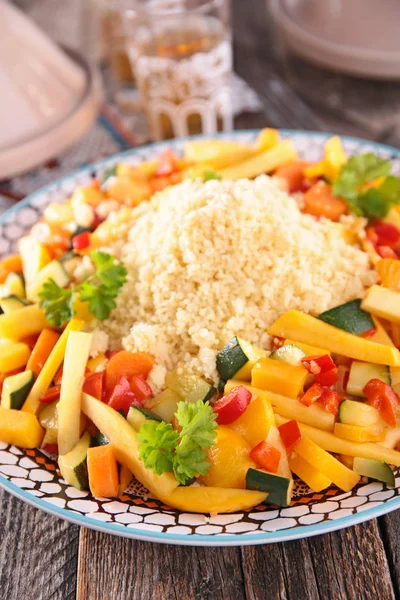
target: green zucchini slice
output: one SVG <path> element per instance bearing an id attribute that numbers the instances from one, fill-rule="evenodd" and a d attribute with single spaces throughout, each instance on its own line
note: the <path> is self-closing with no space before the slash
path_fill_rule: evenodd
<path id="1" fill-rule="evenodd" d="M 267 355 L 267 352 L 252 345 L 239 337 L 235 336 L 218 352 L 216 360 L 217 371 L 222 379 L 226 380 L 234 378 L 240 379 L 241 377 L 239 373 L 248 362 L 256 361 Z"/>
<path id="2" fill-rule="evenodd" d="M 25 298 L 26 294 L 25 287 L 25 283 L 23 275 L 20 273 L 13 272 L 9 273 L 5 281 L 5 286 L 7 290 L 9 295 L 15 295 L 21 298 Z"/>
<path id="3" fill-rule="evenodd" d="M 289 506 L 291 501 L 293 486 L 293 479 L 285 477 L 262 470 L 249 468 L 246 474 L 246 488 L 248 489 L 267 492 L 268 494 L 266 502 L 270 504 L 274 504 L 278 506 L 285 507 Z"/>
<path id="4" fill-rule="evenodd" d="M 362 362 L 354 361 L 351 365 L 348 382 L 346 388 L 348 394 L 365 398 L 363 390 L 367 383 L 372 379 L 378 379 L 391 386 L 391 378 L 390 369 L 388 366 Z"/>
<path id="5" fill-rule="evenodd" d="M 70 278 L 62 262 L 58 260 L 53 260 L 40 271 L 27 289 L 27 298 L 33 302 L 39 301 L 40 297 L 40 293 L 45 283 L 51 279 L 60 287 L 64 287 L 70 282 Z"/>
<path id="6" fill-rule="evenodd" d="M 279 360 L 286 363 L 290 364 L 294 366 L 301 366 L 301 360 L 306 357 L 306 354 L 301 348 L 294 344 L 286 344 L 271 353 L 269 357 L 271 359 Z"/>
<path id="7" fill-rule="evenodd" d="M 373 407 L 363 403 L 364 402 L 345 399 L 341 404 L 340 403 L 338 417 L 340 422 L 345 424 L 366 427 L 377 425 L 381 420 L 379 412 Z"/>
<path id="8" fill-rule="evenodd" d="M 395 479 L 393 471 L 387 463 L 380 461 L 365 458 L 355 457 L 353 464 L 353 469 L 355 473 L 378 481 L 383 482 L 392 487 L 395 487 Z"/>
<path id="9" fill-rule="evenodd" d="M 369 313 L 361 309 L 361 299 L 356 299 L 321 313 L 317 318 L 329 324 L 353 334 L 358 335 L 374 328 L 374 323 Z"/>
<path id="10" fill-rule="evenodd" d="M 148 420 L 154 420 L 160 422 L 162 421 L 161 417 L 152 411 L 141 407 L 131 406 L 127 416 L 127 420 L 134 429 L 138 431 L 142 425 Z"/>
<path id="11" fill-rule="evenodd" d="M 87 453 L 91 440 L 89 433 L 85 432 L 73 449 L 65 455 L 59 457 L 58 462 L 62 477 L 64 478 L 67 483 L 81 490 L 85 490 L 89 489 L 87 465 Z"/>
<path id="12" fill-rule="evenodd" d="M 24 403 L 34 383 L 34 374 L 30 369 L 21 373 L 7 377 L 4 381 L 1 396 L 1 406 L 5 408 L 20 410 Z"/>
<path id="13" fill-rule="evenodd" d="M 29 304 L 26 300 L 16 295 L 11 295 L 5 297 L 0 300 L 0 305 L 2 310 L 4 314 L 8 314 L 17 310 L 21 309 Z"/>
<path id="14" fill-rule="evenodd" d="M 95 447 L 99 446 L 106 445 L 110 442 L 109 441 L 100 431 L 96 431 L 98 432 L 93 436 L 92 436 L 90 444 L 91 447 Z"/>

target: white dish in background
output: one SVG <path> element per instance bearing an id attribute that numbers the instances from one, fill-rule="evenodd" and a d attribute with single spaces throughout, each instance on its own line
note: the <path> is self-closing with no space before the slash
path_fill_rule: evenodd
<path id="1" fill-rule="evenodd" d="M 269 4 L 279 27 L 284 43 L 287 48 L 310 62 L 338 71 L 357 76 L 382 79 L 400 79 L 400 37 L 398 33 L 398 26 L 400 19 L 400 3 L 396 0 L 315 0 L 272 0 Z"/>

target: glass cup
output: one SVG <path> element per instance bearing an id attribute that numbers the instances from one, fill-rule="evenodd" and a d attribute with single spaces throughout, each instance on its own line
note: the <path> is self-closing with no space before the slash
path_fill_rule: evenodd
<path id="1" fill-rule="evenodd" d="M 232 49 L 229 22 L 229 0 L 163 0 L 145 1 L 132 2 L 132 8 L 125 12 L 125 25 L 127 49 L 149 125 L 151 138 L 159 140 L 201 133 L 212 134 L 218 131 L 228 131 L 232 129 L 233 121 L 230 81 L 232 69 Z"/>

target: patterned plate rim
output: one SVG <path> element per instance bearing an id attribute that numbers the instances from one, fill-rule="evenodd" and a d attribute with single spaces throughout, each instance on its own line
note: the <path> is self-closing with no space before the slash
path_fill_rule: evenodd
<path id="1" fill-rule="evenodd" d="M 11 494 L 34 507 L 75 524 L 110 534 L 146 541 L 169 544 L 195 546 L 238 546 L 280 542 L 294 540 L 330 532 L 358 524 L 378 517 L 400 508 L 400 497 L 390 499 L 378 506 L 374 506 L 363 511 L 342 517 L 334 520 L 275 531 L 265 531 L 256 533 L 204 535 L 195 533 L 190 535 L 151 531 L 147 533 L 134 527 L 127 527 L 114 523 L 102 522 L 67 509 L 59 507 L 31 494 L 10 481 L 0 473 L 0 485 Z M 84 166 L 50 183 L 29 195 L 23 200 L 0 216 L 0 224 L 8 220 L 9 216 L 30 205 L 35 198 L 58 187 L 64 182 L 83 174 L 90 174 L 93 170 L 113 164 L 119 160 L 152 151 L 156 152 L 175 143 L 180 144 L 186 140 L 206 138 L 211 136 L 199 135 L 145 145 L 118 153 L 89 165 Z M 393 157 L 400 158 L 400 150 L 392 146 L 351 136 L 340 135 L 345 142 L 356 143 L 391 153 Z M 333 133 L 290 129 L 281 129 L 280 133 L 284 137 L 299 135 L 321 140 L 326 139 Z M 217 134 L 211 137 L 230 138 L 239 138 L 256 135 L 259 130 L 250 129 Z"/>

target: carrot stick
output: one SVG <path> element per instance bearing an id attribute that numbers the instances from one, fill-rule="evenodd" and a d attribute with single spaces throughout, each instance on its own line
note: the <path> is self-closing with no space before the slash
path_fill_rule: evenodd
<path id="1" fill-rule="evenodd" d="M 87 454 L 87 463 L 90 491 L 94 497 L 117 497 L 119 490 L 119 481 L 117 464 L 111 444 L 89 448 Z"/>
<path id="2" fill-rule="evenodd" d="M 4 282 L 10 272 L 17 272 L 22 273 L 22 262 L 19 254 L 14 254 L 3 258 L 0 262 L 0 283 L 4 283 Z"/>
<path id="3" fill-rule="evenodd" d="M 44 329 L 41 333 L 33 349 L 27 364 L 27 370 L 32 370 L 36 378 L 40 372 L 44 365 L 52 350 L 59 338 L 59 334 L 52 330 L 48 329 Z"/>

